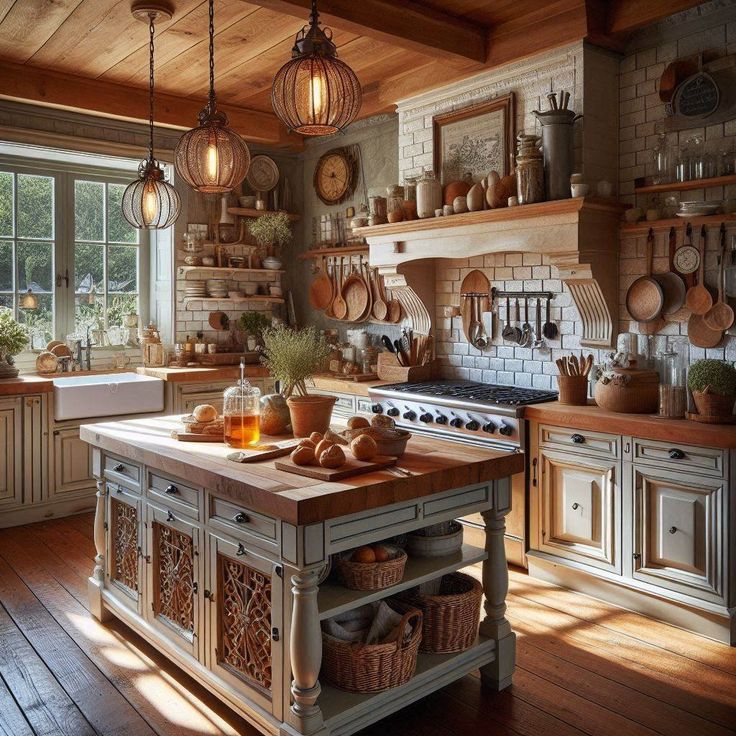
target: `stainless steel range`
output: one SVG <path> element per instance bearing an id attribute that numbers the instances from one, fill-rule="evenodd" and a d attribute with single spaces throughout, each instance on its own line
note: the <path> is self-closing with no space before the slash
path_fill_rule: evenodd
<path id="1" fill-rule="evenodd" d="M 478 446 L 512 451 L 525 450 L 528 440 L 527 425 L 523 418 L 523 406 L 556 400 L 557 392 L 513 386 L 492 385 L 468 381 L 441 380 L 416 383 L 389 384 L 369 389 L 373 412 L 391 416 L 398 426 L 418 432 Z M 506 518 L 506 554 L 511 562 L 525 566 L 527 502 L 526 474 L 520 474 L 512 478 L 513 511 Z M 474 527 L 480 529 L 481 519 L 467 518 L 471 537 Z"/>

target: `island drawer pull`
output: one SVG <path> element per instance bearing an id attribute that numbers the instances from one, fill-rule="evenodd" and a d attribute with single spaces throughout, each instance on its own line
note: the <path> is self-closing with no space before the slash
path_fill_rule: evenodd
<path id="1" fill-rule="evenodd" d="M 680 460 L 685 458 L 685 452 L 677 448 L 673 448 L 668 451 L 669 458 L 676 460 Z"/>
<path id="2" fill-rule="evenodd" d="M 178 487 L 172 484 L 165 488 L 165 493 L 171 495 L 175 495 L 179 493 L 179 491 Z"/>
<path id="3" fill-rule="evenodd" d="M 119 463 L 114 466 L 113 467 L 112 469 L 114 472 L 121 473 L 125 471 L 125 465 L 121 463 Z"/>
<path id="4" fill-rule="evenodd" d="M 581 444 L 585 442 L 585 438 L 581 434 L 575 433 L 570 438 L 573 443 L 577 444 Z"/>
<path id="5" fill-rule="evenodd" d="M 246 550 L 243 544 L 239 542 L 238 547 L 236 554 L 238 556 L 242 556 L 246 555 Z"/>
<path id="6" fill-rule="evenodd" d="M 173 514 L 170 510 L 167 510 L 167 520 L 168 522 L 172 522 L 176 521 L 176 520 Z"/>
<path id="7" fill-rule="evenodd" d="M 239 524 L 247 523 L 249 521 L 249 517 L 245 513 L 241 511 L 236 514 L 233 518 L 234 521 Z"/>

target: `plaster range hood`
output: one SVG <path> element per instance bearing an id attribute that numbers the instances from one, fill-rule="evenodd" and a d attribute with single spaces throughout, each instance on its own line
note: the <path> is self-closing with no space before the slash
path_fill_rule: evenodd
<path id="1" fill-rule="evenodd" d="M 579 311 L 583 329 L 581 344 L 588 347 L 603 348 L 611 346 L 617 328 L 618 308 L 618 268 L 620 204 L 608 200 L 575 198 L 509 208 L 504 208 L 362 228 L 355 232 L 366 238 L 370 249 L 370 263 L 384 275 L 388 287 L 394 290 L 418 332 L 430 324 L 434 305 L 434 282 L 430 295 L 426 282 L 429 271 L 417 267 L 428 259 L 467 258 L 495 253 L 533 253 L 543 255 L 550 264 L 557 267 L 560 279 L 566 284 Z"/>

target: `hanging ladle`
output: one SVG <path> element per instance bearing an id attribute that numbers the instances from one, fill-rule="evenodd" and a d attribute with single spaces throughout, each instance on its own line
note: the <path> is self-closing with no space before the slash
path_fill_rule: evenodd
<path id="1" fill-rule="evenodd" d="M 550 306 L 551 298 L 548 296 L 546 300 L 546 320 L 541 331 L 544 337 L 550 340 L 556 339 L 559 333 L 557 326 L 550 318 Z"/>

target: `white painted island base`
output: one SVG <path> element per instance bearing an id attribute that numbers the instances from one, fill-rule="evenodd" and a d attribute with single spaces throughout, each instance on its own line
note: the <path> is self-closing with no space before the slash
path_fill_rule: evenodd
<path id="1" fill-rule="evenodd" d="M 294 525 L 193 484 L 184 468 L 180 477 L 94 447 L 93 466 L 98 488 L 95 524 L 96 564 L 89 582 L 91 609 L 96 618 L 118 617 L 265 734 L 337 736 L 351 734 L 478 668 L 485 685 L 498 691 L 510 685 L 515 664 L 515 637 L 505 616 L 508 578 L 504 547 L 504 518 L 512 504 L 508 477 L 439 492 L 319 522 Z M 419 653 L 416 674 L 406 685 L 376 694 L 358 695 L 319 682 L 322 653 L 320 620 L 481 561 L 486 610 L 475 646 L 459 654 L 436 655 Z M 464 546 L 461 552 L 442 558 L 410 558 L 401 584 L 376 592 L 351 591 L 329 580 L 319 584 L 332 554 L 475 512 L 482 513 L 486 526 L 486 549 Z"/>

